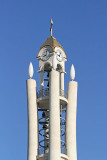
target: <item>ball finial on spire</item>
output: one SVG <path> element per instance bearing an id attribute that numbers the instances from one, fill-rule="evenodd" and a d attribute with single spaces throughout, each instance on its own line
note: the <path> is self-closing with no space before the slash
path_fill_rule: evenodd
<path id="1" fill-rule="evenodd" d="M 70 74 L 71 80 L 74 80 L 75 78 L 75 69 L 73 63 L 71 67 Z"/>
<path id="2" fill-rule="evenodd" d="M 32 62 L 30 62 L 28 72 L 29 77 L 32 78 L 34 73 Z"/>

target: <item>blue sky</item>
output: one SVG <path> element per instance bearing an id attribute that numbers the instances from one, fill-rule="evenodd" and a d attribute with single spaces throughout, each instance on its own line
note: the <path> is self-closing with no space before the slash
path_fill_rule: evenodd
<path id="1" fill-rule="evenodd" d="M 76 81 L 78 81 L 78 92 L 77 127 L 77 146 L 78 160 L 107 160 L 107 124 L 106 126 L 107 118 L 107 0 L 70 0 L 66 1 L 62 0 L 44 0 L 33 0 L 29 1 L 23 0 L 5 0 L 0 2 L 0 71 L 1 75 L 0 82 L 0 151 L 0 160 L 27 160 L 27 109 L 26 86 L 26 79 L 28 79 L 28 66 L 30 61 L 32 61 L 34 68 L 34 77 L 37 81 L 37 85 L 39 85 L 38 62 L 36 59 L 37 54 L 41 45 L 50 35 L 50 20 L 52 16 L 54 22 L 53 29 L 53 34 L 65 49 L 68 60 L 66 64 L 65 90 L 66 90 L 68 81 L 70 81 L 69 71 L 72 63 L 74 64 L 76 71 Z"/>

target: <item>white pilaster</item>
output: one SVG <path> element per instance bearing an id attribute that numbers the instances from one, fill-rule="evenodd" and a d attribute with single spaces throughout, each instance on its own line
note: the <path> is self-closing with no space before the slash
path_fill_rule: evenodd
<path id="1" fill-rule="evenodd" d="M 68 84 L 67 94 L 68 102 L 67 110 L 66 121 L 66 143 L 67 155 L 69 158 L 69 160 L 77 160 L 77 156 L 76 141 L 76 118 L 77 102 L 77 82 L 73 81 L 70 81 Z"/>
<path id="2" fill-rule="evenodd" d="M 62 71 L 61 76 L 61 90 L 64 90 L 64 73 Z"/>
<path id="3" fill-rule="evenodd" d="M 43 89 L 44 81 L 43 77 L 44 73 L 44 72 L 41 71 L 40 74 L 40 90 L 42 90 Z"/>
<path id="4" fill-rule="evenodd" d="M 28 113 L 28 160 L 36 160 L 36 157 L 38 153 L 38 128 L 37 121 L 38 123 L 37 118 L 37 110 L 36 95 L 36 81 L 32 79 L 29 79 L 26 81 L 27 85 L 27 97 Z"/>
<path id="5" fill-rule="evenodd" d="M 50 86 L 49 103 L 50 119 L 50 126 L 49 124 L 50 130 L 50 135 L 49 133 L 50 139 L 49 150 L 50 154 L 49 152 L 49 159 L 47 160 L 58 160 L 62 159 L 60 157 L 60 112 L 59 95 L 59 72 L 52 69 L 52 71 L 50 73 L 50 80 L 49 82 Z"/>

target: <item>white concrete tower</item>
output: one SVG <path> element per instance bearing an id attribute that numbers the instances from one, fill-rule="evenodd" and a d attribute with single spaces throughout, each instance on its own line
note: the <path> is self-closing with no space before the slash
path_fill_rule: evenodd
<path id="1" fill-rule="evenodd" d="M 28 160 L 34 160 L 35 158 L 36 156 L 37 158 L 38 152 L 38 126 L 37 111 L 36 93 L 36 81 L 34 79 L 30 79 L 33 77 L 33 68 L 32 63 L 30 63 L 28 72 L 29 74 L 30 80 L 29 78 L 26 82 L 27 90 L 27 96 L 28 112 Z"/>
<path id="2" fill-rule="evenodd" d="M 67 95 L 65 94 L 64 87 L 64 83 L 65 67 L 65 63 L 67 60 L 66 54 L 63 48 L 56 39 L 52 35 L 52 28 L 53 22 L 51 19 L 51 37 L 48 37 L 47 39 L 40 48 L 37 58 L 39 61 L 39 68 L 38 72 L 40 75 L 40 86 L 38 87 L 37 96 L 36 95 L 36 81 L 32 79 L 27 79 L 27 85 L 28 107 L 28 118 L 29 122 L 28 139 L 28 160 L 77 160 L 76 145 L 76 116 L 77 94 L 77 82 L 72 81 L 68 83 Z M 71 68 L 71 79 L 74 80 L 75 76 L 75 70 L 73 66 Z M 32 77 L 32 67 L 29 67 L 30 72 L 29 73 L 30 78 Z"/>

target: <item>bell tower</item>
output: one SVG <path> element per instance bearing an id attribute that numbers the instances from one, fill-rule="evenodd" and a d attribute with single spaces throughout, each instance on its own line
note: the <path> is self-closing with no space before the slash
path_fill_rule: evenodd
<path id="1" fill-rule="evenodd" d="M 56 39 L 52 35 L 52 28 L 53 22 L 51 19 L 51 37 L 48 37 L 47 39 L 40 48 L 39 52 L 37 56 L 37 60 L 39 60 L 39 69 L 38 71 L 40 75 L 40 86 L 36 88 L 36 80 L 32 79 L 33 73 L 33 66 L 30 62 L 29 69 L 29 75 L 30 79 L 27 80 L 27 90 L 28 112 L 28 160 L 77 160 L 76 145 L 76 118 L 77 96 L 77 82 L 73 81 L 75 77 L 75 70 L 73 64 L 71 68 L 70 74 L 72 81 L 68 82 L 67 94 L 65 94 L 64 85 L 65 87 L 64 81 L 64 77 L 66 73 L 65 70 L 65 62 L 67 61 L 67 57 L 65 52 L 63 48 Z"/>

